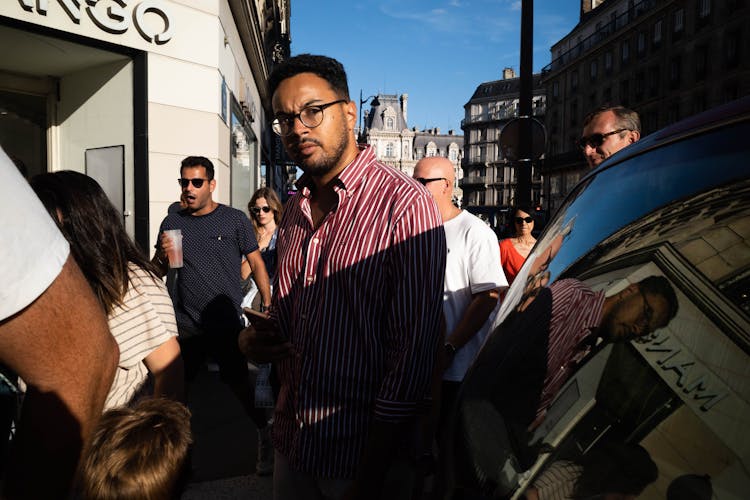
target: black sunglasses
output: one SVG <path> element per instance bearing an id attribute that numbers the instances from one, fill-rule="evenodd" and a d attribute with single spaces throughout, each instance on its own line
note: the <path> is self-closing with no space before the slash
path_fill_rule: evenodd
<path id="1" fill-rule="evenodd" d="M 529 216 L 525 217 L 515 217 L 515 223 L 517 224 L 521 224 L 525 221 L 528 225 L 534 221 L 533 217 Z"/>
<path id="2" fill-rule="evenodd" d="M 269 213 L 272 210 L 270 206 L 266 206 L 260 207 L 254 206 L 250 208 L 250 209 L 253 214 L 258 215 L 260 214 L 261 210 L 265 213 Z"/>
<path id="3" fill-rule="evenodd" d="M 191 182 L 195 188 L 201 188 L 204 182 L 209 180 L 208 179 L 196 178 L 191 179 L 183 178 L 179 178 L 178 181 L 179 185 L 183 188 L 187 188 Z"/>
<path id="4" fill-rule="evenodd" d="M 440 180 L 447 180 L 447 179 L 443 177 L 437 178 L 427 178 L 417 177 L 414 179 L 423 185 L 426 186 L 428 183 Z"/>
<path id="5" fill-rule="evenodd" d="M 600 133 L 591 134 L 591 135 L 583 137 L 576 141 L 577 146 L 583 151 L 587 145 L 595 149 L 601 146 L 604 142 L 606 138 L 612 135 L 628 130 L 630 130 L 626 128 L 621 128 L 604 134 Z"/>

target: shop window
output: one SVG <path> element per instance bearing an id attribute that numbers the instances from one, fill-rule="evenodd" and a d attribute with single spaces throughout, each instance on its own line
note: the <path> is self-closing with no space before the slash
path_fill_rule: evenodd
<path id="1" fill-rule="evenodd" d="M 231 125 L 230 134 L 230 148 L 231 206 L 245 212 L 252 194 L 258 186 L 256 182 L 256 168 L 258 164 L 257 151 L 257 140 L 237 100 L 232 96 L 231 102 L 230 121 Z M 262 171 L 259 185 L 266 186 L 266 172 Z"/>

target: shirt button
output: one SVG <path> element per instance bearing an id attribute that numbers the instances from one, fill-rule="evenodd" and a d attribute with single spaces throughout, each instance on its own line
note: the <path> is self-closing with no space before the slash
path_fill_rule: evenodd
<path id="1" fill-rule="evenodd" d="M 310 276 L 307 277 L 307 282 L 310 283 L 314 281 L 314 277 Z"/>
<path id="2" fill-rule="evenodd" d="M 317 244 L 319 243 L 319 239 L 317 237 L 312 240 L 313 242 L 313 243 Z"/>

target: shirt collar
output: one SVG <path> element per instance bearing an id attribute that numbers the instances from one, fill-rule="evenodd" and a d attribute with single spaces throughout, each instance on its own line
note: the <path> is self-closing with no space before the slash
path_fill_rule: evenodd
<path id="1" fill-rule="evenodd" d="M 335 180 L 334 190 L 342 189 L 348 191 L 354 190 L 362 181 L 365 177 L 366 172 L 369 165 L 376 160 L 374 150 L 371 146 L 358 146 L 359 153 L 351 163 L 345 167 Z M 311 193 L 311 189 L 314 185 L 312 178 L 309 174 L 305 173 L 295 184 L 298 190 L 304 197 L 309 198 Z"/>

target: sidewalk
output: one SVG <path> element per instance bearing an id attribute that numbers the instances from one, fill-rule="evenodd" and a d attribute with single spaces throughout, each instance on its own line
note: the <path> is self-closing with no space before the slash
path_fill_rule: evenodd
<path id="1" fill-rule="evenodd" d="M 203 370 L 188 389 L 189 393 L 189 406 L 193 414 L 192 423 L 194 444 L 191 482 L 182 496 L 182 500 L 234 499 L 251 500 L 270 500 L 272 496 L 272 477 L 259 477 L 255 475 L 255 463 L 257 451 L 257 431 L 251 419 L 245 415 L 244 411 L 227 386 L 221 383 L 217 371 Z"/>

